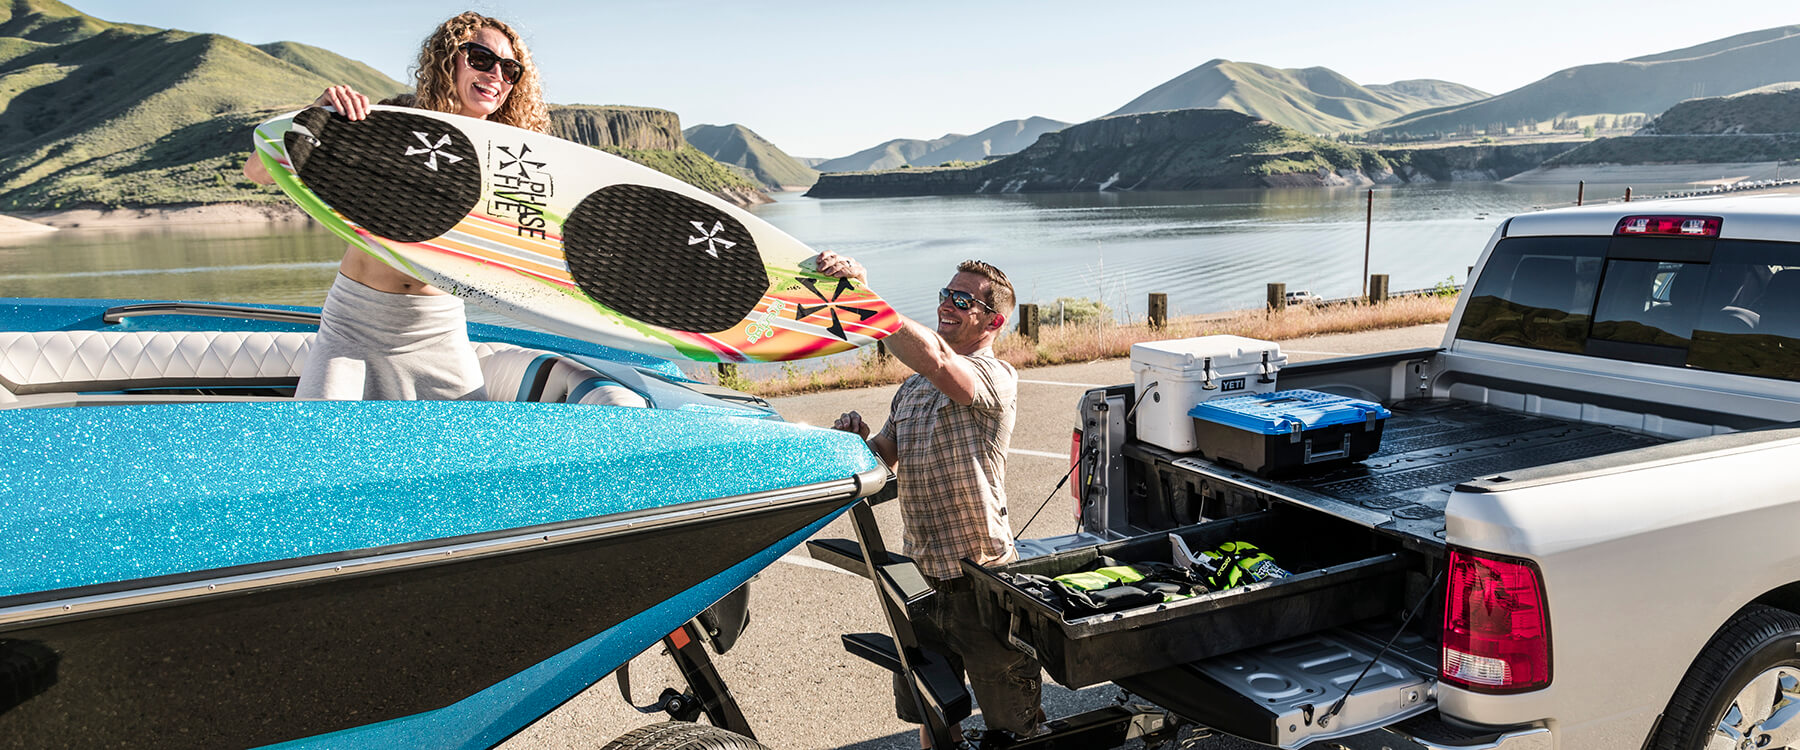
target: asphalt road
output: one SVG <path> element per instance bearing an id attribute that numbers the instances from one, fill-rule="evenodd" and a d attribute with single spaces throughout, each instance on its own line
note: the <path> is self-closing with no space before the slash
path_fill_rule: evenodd
<path id="1" fill-rule="evenodd" d="M 845 653 L 838 639 L 842 633 L 885 631 L 870 582 L 810 559 L 798 548 L 760 575 L 752 586 L 752 626 L 733 651 L 714 659 L 763 743 L 777 749 L 839 748 L 899 750 L 919 747 L 916 730 L 894 718 L 889 674 Z M 1007 491 L 1015 533 L 1042 507 L 1043 511 L 1021 536 L 1038 537 L 1073 532 L 1072 502 L 1066 491 L 1050 492 L 1067 468 L 1068 443 L 1076 400 L 1089 387 L 1132 381 L 1126 359 L 1022 370 L 1018 417 L 1007 467 Z M 661 714 L 643 715 L 627 706 L 609 677 L 508 742 L 505 748 L 595 748 L 633 728 L 667 718 Z M 1290 362 L 1439 345 L 1445 328 L 1441 324 L 1386 331 L 1325 336 L 1281 342 Z M 858 410 L 874 426 L 884 422 L 894 386 L 780 398 L 774 406 L 790 421 L 828 426 L 842 411 Z M 633 700 L 643 705 L 680 680 L 658 646 L 632 660 Z M 1044 703 L 1050 717 L 1065 716 L 1109 704 L 1120 692 L 1107 685 L 1072 691 L 1046 681 Z M 897 502 L 876 508 L 884 533 L 893 549 L 900 549 Z M 1213 737 L 1190 745 L 1199 750 L 1228 750 L 1263 746 Z M 847 519 L 838 519 L 818 536 L 853 538 Z M 1374 738 L 1344 743 L 1357 750 L 1379 750 L 1385 743 Z"/>

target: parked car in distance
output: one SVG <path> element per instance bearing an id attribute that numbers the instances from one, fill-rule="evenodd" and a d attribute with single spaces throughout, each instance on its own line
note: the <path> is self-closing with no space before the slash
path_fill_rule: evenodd
<path id="1" fill-rule="evenodd" d="M 1301 290 L 1286 292 L 1285 303 L 1288 306 L 1301 306 L 1319 304 L 1324 299 L 1310 291 Z"/>

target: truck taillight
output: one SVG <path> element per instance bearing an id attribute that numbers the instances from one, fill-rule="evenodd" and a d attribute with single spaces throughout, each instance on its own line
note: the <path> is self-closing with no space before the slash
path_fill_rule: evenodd
<path id="1" fill-rule="evenodd" d="M 1628 216 L 1621 219 L 1615 229 L 1615 235 L 1645 235 L 1707 237 L 1717 237 L 1721 231 L 1722 219 L 1718 217 L 1686 216 Z"/>
<path id="2" fill-rule="evenodd" d="M 1492 556 L 1453 547 L 1450 551 L 1444 613 L 1441 677 L 1445 683 L 1482 693 L 1514 693 L 1544 688 L 1551 682 L 1550 641 L 1542 578 L 1535 564 L 1527 560 Z"/>
<path id="3" fill-rule="evenodd" d="M 1074 512 L 1077 530 L 1080 530 L 1083 514 L 1082 484 L 1079 467 L 1082 439 L 1082 431 L 1078 428 L 1072 431 L 1069 457 L 1070 473 L 1069 481 L 1070 495 L 1075 499 Z"/>

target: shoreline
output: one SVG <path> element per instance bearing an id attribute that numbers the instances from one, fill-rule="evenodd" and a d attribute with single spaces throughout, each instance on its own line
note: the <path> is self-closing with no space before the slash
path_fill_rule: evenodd
<path id="1" fill-rule="evenodd" d="M 298 206 L 285 202 L 181 204 L 128 208 L 81 207 L 70 209 L 0 212 L 0 236 L 35 236 L 68 229 L 136 229 L 197 227 L 213 225 L 236 225 L 305 223 L 311 220 Z M 1540 167 L 1499 181 L 1504 184 L 1531 185 L 1575 185 L 1583 181 L 1596 184 L 1622 184 L 1634 181 L 1661 184 L 1686 184 L 1701 187 L 1732 184 L 1739 181 L 1780 179 L 1783 162 L 1752 162 L 1637 165 L 1583 165 Z M 1800 167 L 1788 164 L 1788 178 L 1800 177 Z M 784 187 L 783 192 L 796 192 L 792 187 Z"/>
<path id="2" fill-rule="evenodd" d="M 87 207 L 41 211 L 25 211 L 10 213 L 11 218 L 57 230 L 71 229 L 180 227 L 214 225 L 277 224 L 311 221 L 310 217 L 295 204 L 271 203 L 225 203 L 191 204 L 130 208 L 109 208 Z"/>

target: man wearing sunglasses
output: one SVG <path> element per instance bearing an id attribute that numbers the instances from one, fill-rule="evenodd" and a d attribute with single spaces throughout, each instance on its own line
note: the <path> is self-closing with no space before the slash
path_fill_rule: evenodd
<path id="1" fill-rule="evenodd" d="M 1041 678 L 1039 662 L 1004 643 L 979 617 L 973 588 L 962 574 L 957 560 L 966 557 L 983 564 L 1006 563 L 1017 558 L 1007 515 L 1004 462 L 1015 420 L 1018 377 L 1013 367 L 995 356 L 991 347 L 1003 330 L 1016 296 L 1004 273 L 987 263 L 966 260 L 939 294 L 935 330 L 903 317 L 901 328 L 884 340 L 890 353 L 915 372 L 896 391 L 886 424 L 875 435 L 858 412 L 847 412 L 835 421 L 832 428 L 856 433 L 897 474 L 906 554 L 912 557 L 936 593 L 913 623 L 923 646 L 946 656 L 957 673 L 966 673 L 988 728 L 1022 736 L 1032 734 L 1044 718 L 1040 708 Z M 867 282 L 865 269 L 856 260 L 827 251 L 815 257 L 819 273 Z M 909 692 L 896 675 L 896 709 L 900 719 L 921 724 Z"/>

